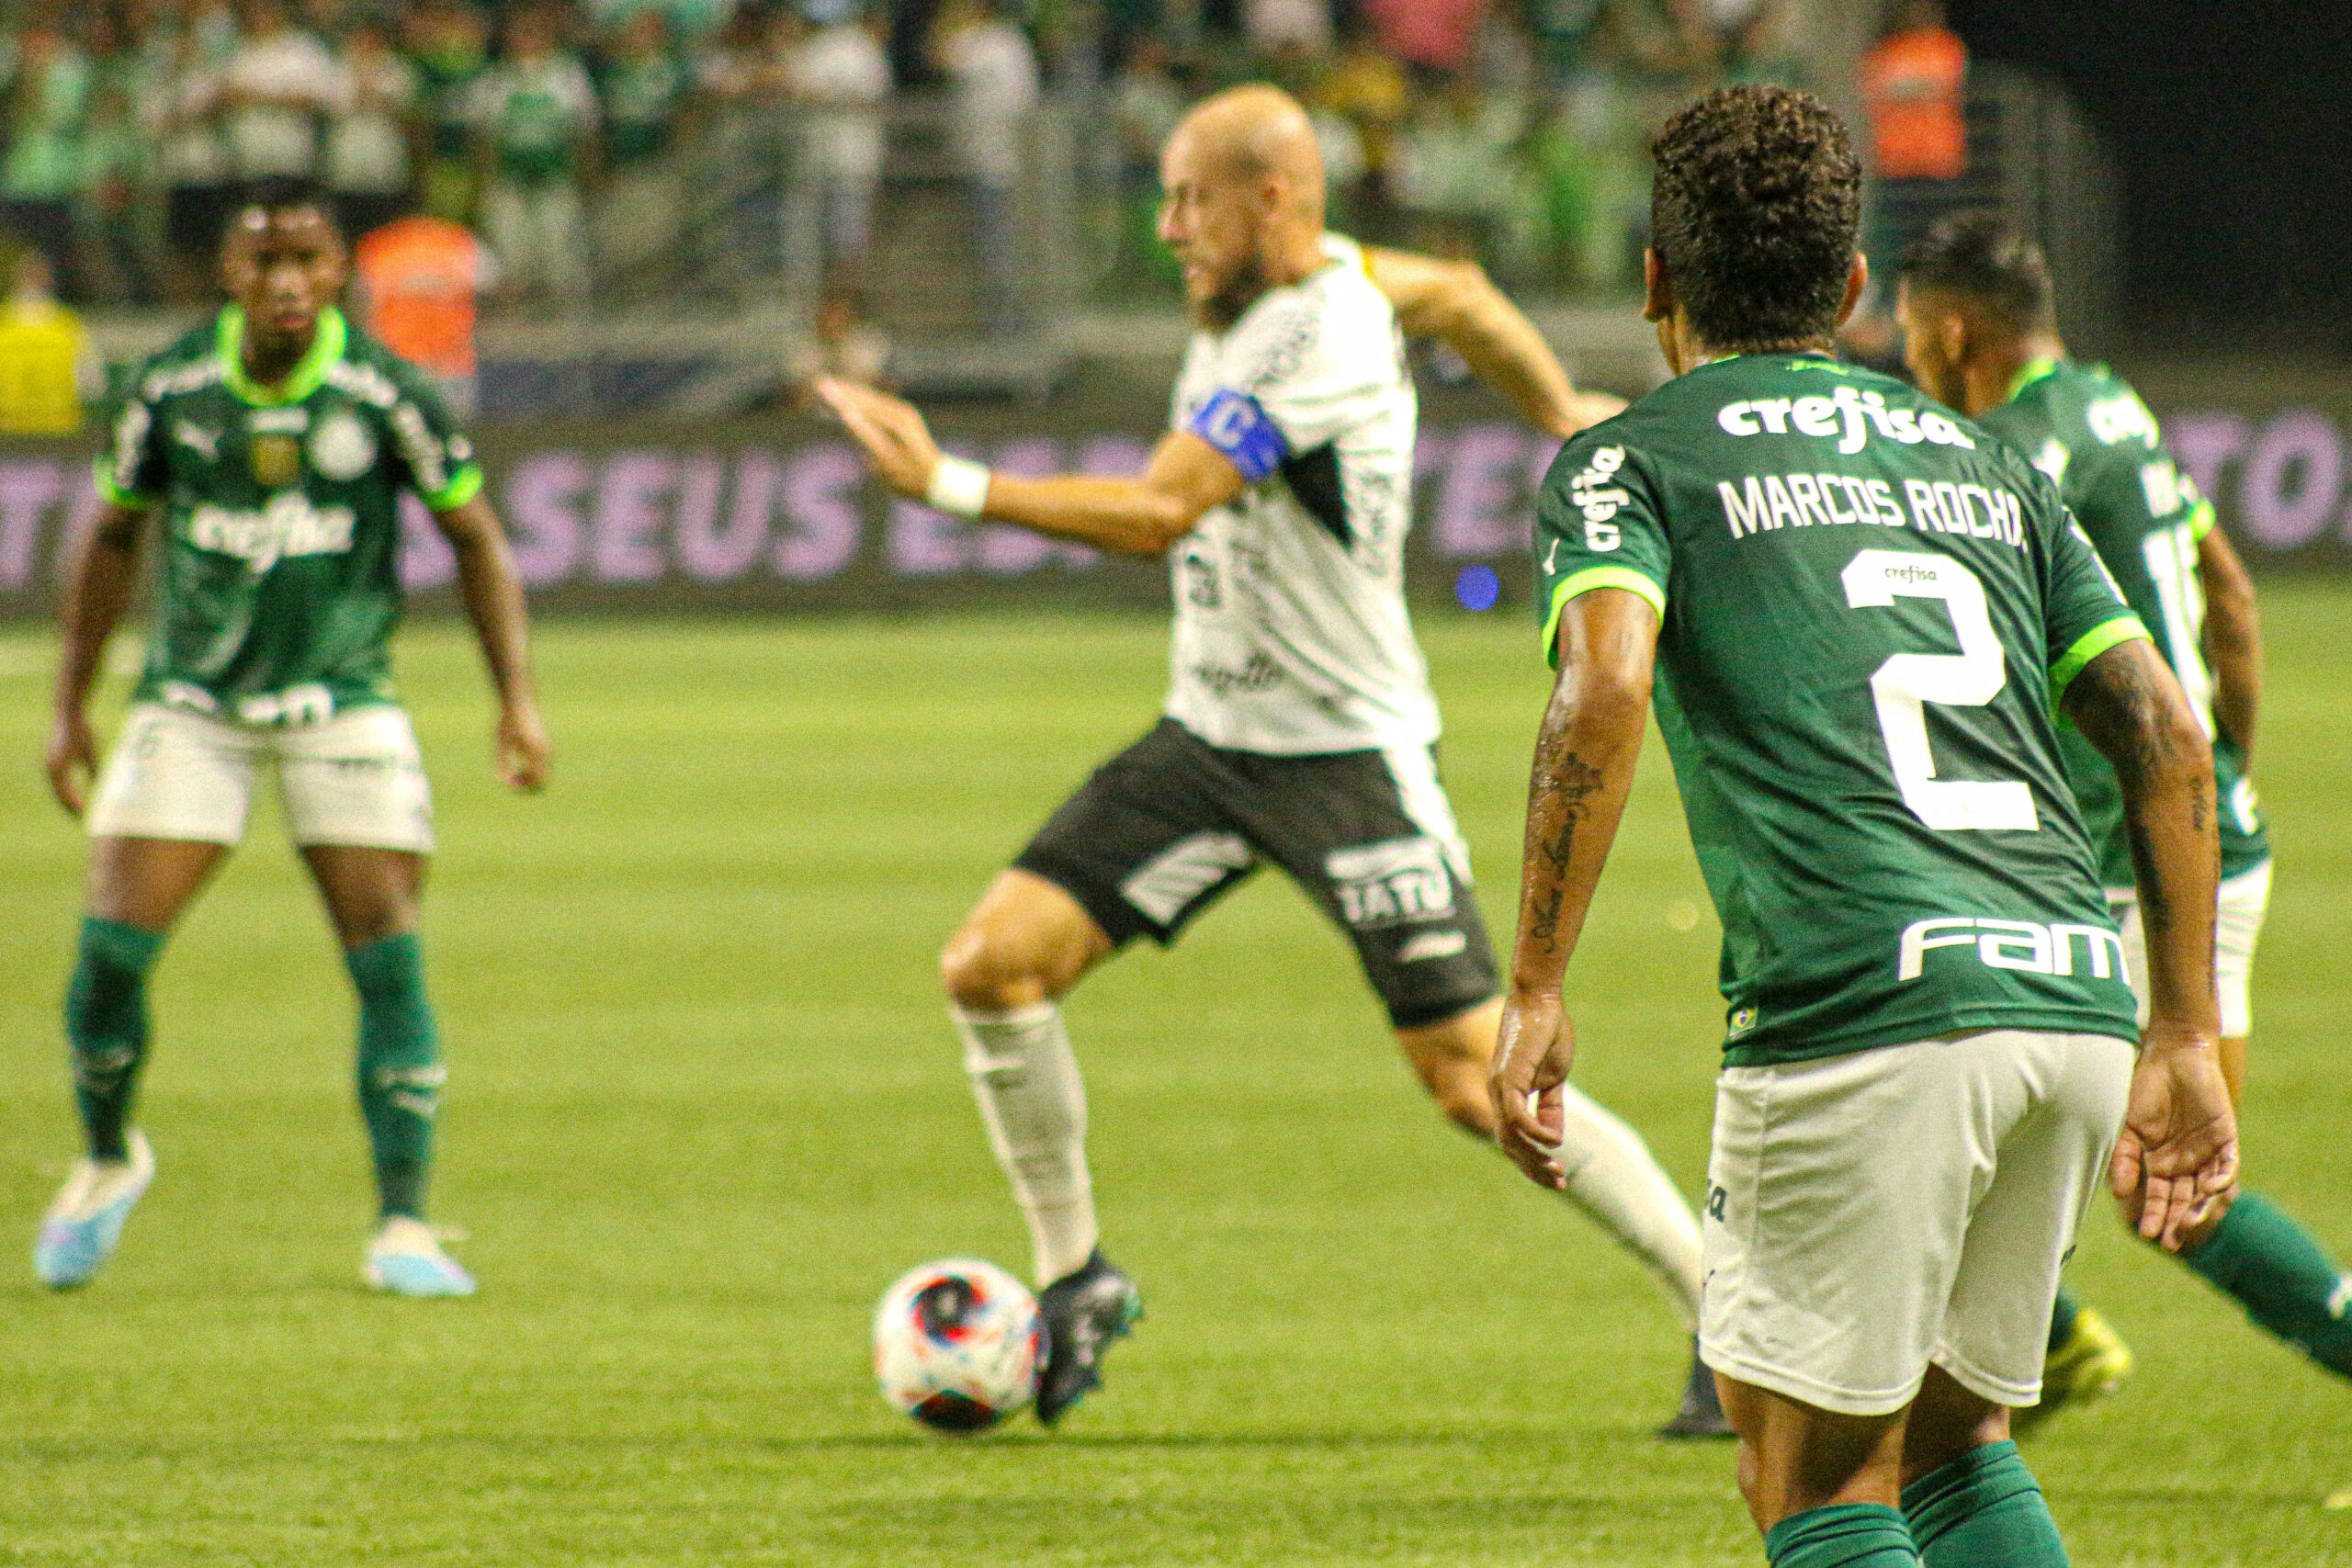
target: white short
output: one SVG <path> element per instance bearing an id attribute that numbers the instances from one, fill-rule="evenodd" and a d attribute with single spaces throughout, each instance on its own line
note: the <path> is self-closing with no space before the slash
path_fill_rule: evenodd
<path id="1" fill-rule="evenodd" d="M 2251 1034 L 2251 969 L 2271 888 L 2273 863 L 2267 858 L 2253 869 L 2221 882 L 2218 888 L 2215 961 L 2222 1036 L 2242 1040 Z M 2139 1021 L 2144 1026 L 2150 1012 L 2143 931 L 2136 896 L 2132 890 L 2109 890 L 2109 905 L 2120 926 L 2127 974 L 2137 999 Z"/>
<path id="2" fill-rule="evenodd" d="M 92 835 L 237 843 L 242 837 L 258 769 L 274 768 L 293 840 L 298 844 L 352 845 L 429 852 L 434 846 L 430 792 L 415 735 L 405 712 L 388 705 L 364 706 L 308 725 L 251 726 L 160 704 L 135 705 L 97 784 L 87 819 Z"/>
<path id="3" fill-rule="evenodd" d="M 1850 1415 L 1887 1415 L 1909 1404 L 1932 1362 L 1981 1397 L 2011 1407 L 2037 1402 L 2054 1287 L 2086 1209 L 2097 1195 L 2124 1110 L 2135 1050 L 2127 1041 L 2102 1035 L 1994 1030 L 1788 1065 L 1726 1068 L 1719 1078 L 1702 1247 L 1702 1359 L 1715 1371 L 1820 1408 Z"/>

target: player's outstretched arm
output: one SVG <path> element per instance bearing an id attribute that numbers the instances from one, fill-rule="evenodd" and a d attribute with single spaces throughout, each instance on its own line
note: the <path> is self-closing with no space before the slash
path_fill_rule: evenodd
<path id="1" fill-rule="evenodd" d="M 501 709 L 494 740 L 500 773 L 510 785 L 535 792 L 547 783 L 552 749 L 538 711 L 529 654 L 526 600 L 503 529 L 488 502 L 478 496 L 458 506 L 434 513 L 435 523 L 456 553 L 461 598 L 479 641 Z"/>
<path id="2" fill-rule="evenodd" d="M 87 783 L 96 769 L 96 747 L 84 708 L 102 664 L 105 649 L 129 604 L 136 581 L 140 549 L 152 507 L 110 502 L 100 509 L 94 525 L 70 565 L 59 611 L 62 649 L 55 691 L 53 721 L 46 756 L 46 770 L 54 796 L 70 814 L 79 817 L 85 807 Z"/>
<path id="3" fill-rule="evenodd" d="M 1444 261 L 1408 252 L 1367 247 L 1364 253 L 1371 279 L 1389 301 L 1408 335 L 1436 338 L 1460 355 L 1482 381 L 1504 398 L 1533 426 L 1564 440 L 1624 409 L 1623 400 L 1604 394 L 1579 394 L 1541 333 L 1473 261 Z"/>
<path id="4" fill-rule="evenodd" d="M 975 463 L 942 455 L 919 412 L 899 398 L 831 378 L 821 378 L 815 389 L 857 440 L 876 477 L 899 493 L 958 515 L 1008 522 L 1057 538 L 1125 553 L 1158 556 L 1192 529 L 1203 513 L 1239 494 L 1245 480 L 1232 461 L 1196 434 L 1179 431 L 1162 438 L 1142 477 L 1124 478 L 1070 475 L 1027 478 L 995 473 Z"/>
<path id="5" fill-rule="evenodd" d="M 1569 600 L 1559 619 L 1556 681 L 1538 737 L 1531 776 L 1517 930 L 1510 986 L 1490 1078 L 1501 1148 L 1539 1186 L 1565 1188 L 1566 1173 L 1557 1157 L 1564 1126 L 1560 1089 L 1573 1062 L 1573 1033 L 1562 999 L 1562 982 L 1624 808 L 1641 749 L 1659 622 L 1650 603 L 1625 590 L 1603 587 Z"/>
<path id="6" fill-rule="evenodd" d="M 2261 629 L 2254 586 L 2246 569 L 2225 536 L 2216 527 L 2208 530 L 2199 547 L 2199 573 L 2206 604 L 2202 651 L 2214 678 L 2213 716 L 2220 733 L 2234 744 L 2244 759 L 2251 757 L 2260 698 L 2263 657 Z"/>
<path id="7" fill-rule="evenodd" d="M 2211 750 L 2182 690 L 2150 642 L 2135 637 L 2098 654 L 2067 685 L 2064 712 L 2113 766 L 2120 781 L 2147 953 L 2150 1015 L 2109 1179 L 2120 1199 L 2140 1202 L 2139 1234 L 2170 1250 L 2233 1193 L 2238 1166 L 2237 1131 L 2218 1051 L 2220 1026 L 2213 970 L 2218 852 Z"/>

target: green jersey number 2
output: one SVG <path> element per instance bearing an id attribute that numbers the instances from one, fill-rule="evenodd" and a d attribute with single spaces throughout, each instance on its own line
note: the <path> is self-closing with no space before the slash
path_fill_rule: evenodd
<path id="1" fill-rule="evenodd" d="M 1849 605 L 1856 609 L 1892 608 L 1900 597 L 1943 600 L 1961 647 L 1959 654 L 1896 653 L 1881 664 L 1871 682 L 1877 715 L 1898 788 L 1905 806 L 1930 829 L 2038 829 L 2038 817 L 2028 784 L 2016 780 L 1939 780 L 1928 730 L 1925 705 L 1979 707 L 1991 702 L 2007 685 L 2006 655 L 1991 623 L 1983 581 L 1958 560 L 1939 555 L 1871 548 L 1860 550 L 1841 574 Z"/>

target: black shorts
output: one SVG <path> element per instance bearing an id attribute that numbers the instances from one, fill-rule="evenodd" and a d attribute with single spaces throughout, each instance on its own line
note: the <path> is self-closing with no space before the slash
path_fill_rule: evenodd
<path id="1" fill-rule="evenodd" d="M 1116 945 L 1145 936 L 1168 946 L 1195 915 L 1267 861 L 1285 871 L 1351 939 L 1371 984 L 1400 1030 L 1441 1023 L 1498 995 L 1498 970 L 1430 752 L 1392 755 L 1373 750 L 1289 757 L 1214 748 L 1171 720 L 1165 720 L 1101 768 L 1050 818 L 1013 863 L 1069 891 Z"/>

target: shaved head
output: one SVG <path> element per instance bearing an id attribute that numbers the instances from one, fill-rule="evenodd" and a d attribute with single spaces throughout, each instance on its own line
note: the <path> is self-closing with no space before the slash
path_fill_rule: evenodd
<path id="1" fill-rule="evenodd" d="M 1223 164 L 1238 177 L 1251 181 L 1272 177 L 1285 181 L 1300 209 L 1311 209 L 1319 231 L 1325 201 L 1324 174 L 1318 141 L 1306 110 L 1290 94 L 1270 85 L 1250 84 L 1226 90 L 1204 99 L 1186 114 L 1170 138 L 1170 152 L 1188 138 L 1207 162 Z"/>
<path id="2" fill-rule="evenodd" d="M 1162 156 L 1163 203 L 1158 230 L 1183 269 L 1189 301 L 1200 321 L 1216 330 L 1229 325 L 1268 288 L 1296 281 L 1324 265 L 1319 243 L 1325 218 L 1325 183 L 1319 147 L 1309 116 L 1293 96 L 1269 85 L 1248 85 L 1214 95 L 1189 110 L 1169 140 Z"/>

